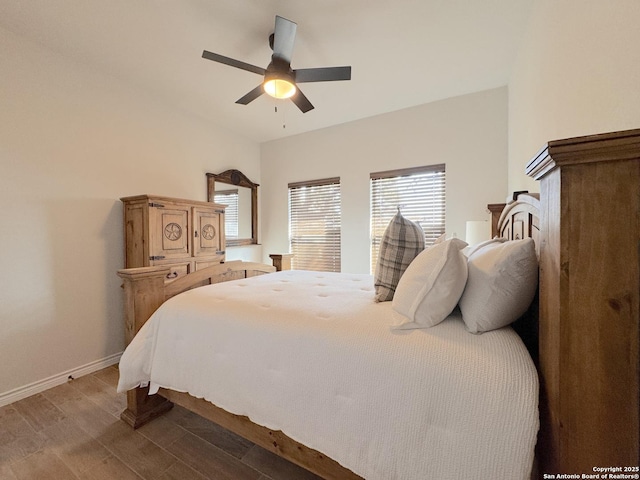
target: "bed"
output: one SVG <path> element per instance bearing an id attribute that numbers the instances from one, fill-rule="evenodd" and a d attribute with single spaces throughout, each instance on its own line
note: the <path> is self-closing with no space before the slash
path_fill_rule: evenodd
<path id="1" fill-rule="evenodd" d="M 296 271 L 270 272 L 274 267 L 239 262 L 230 262 L 197 272 L 163 288 L 163 277 L 154 267 L 122 271 L 120 276 L 140 287 L 140 279 L 131 280 L 131 275 L 157 281 L 156 287 L 144 288 L 148 292 L 162 292 L 164 302 L 144 325 L 130 324 L 130 343 L 121 360 L 119 391 L 128 390 L 134 404 L 122 416 L 135 427 L 171 405 L 163 397 L 201 412 L 215 404 L 216 413 L 261 426 L 259 434 L 240 432 L 251 440 L 287 456 L 294 452 L 296 462 L 326 478 L 411 479 L 529 478 L 538 428 L 538 381 L 535 366 L 522 340 L 510 327 L 474 336 L 466 330 L 459 311 L 455 311 L 442 323 L 430 329 L 392 330 L 396 315 L 390 302 L 374 303 L 373 276 Z M 531 207 L 536 198 L 524 197 L 505 208 L 500 228 L 513 231 L 525 206 Z M 154 404 L 151 410 L 140 406 L 139 394 Z M 232 422 L 214 419 L 235 431 Z M 190 289 L 208 279 L 213 284 Z"/>
<path id="2" fill-rule="evenodd" d="M 527 171 L 541 181 L 541 199 L 522 195 L 501 210 L 492 205 L 497 231 L 511 239 L 534 238 L 540 255 L 540 324 L 536 323 L 538 302 L 515 326 L 475 336 L 465 331 L 457 312 L 432 329 L 397 333 L 389 330 L 388 307 L 372 304 L 369 276 L 341 276 L 337 287 L 328 274 L 310 274 L 307 279 L 260 264 L 229 262 L 191 274 L 166 286 L 161 266 L 120 270 L 124 282 L 128 349 L 123 358 L 120 390 L 142 385 L 128 391 L 128 407 L 121 417 L 135 428 L 179 404 L 328 479 L 375 478 L 529 478 L 538 427 L 536 359 L 541 385 L 541 420 L 537 451 L 541 473 L 592 473 L 595 466 L 638 465 L 638 222 L 640 130 L 549 143 L 530 163 Z M 567 233 L 574 224 L 599 233 L 602 229 L 590 217 L 606 220 L 607 228 L 631 228 L 631 241 L 619 243 L 625 247 L 612 252 L 603 242 L 587 242 L 590 254 L 616 258 L 614 262 L 600 261 L 600 281 L 582 281 L 591 292 L 567 288 L 566 278 L 579 263 L 565 260 L 585 244 Z M 232 308 L 219 321 L 222 331 L 237 339 L 238 352 L 230 353 L 227 341 L 196 347 L 186 337 L 184 325 L 171 322 L 172 313 L 191 309 L 189 320 L 179 313 L 181 322 L 199 326 L 211 306 L 255 287 L 255 305 Z M 584 337 L 572 323 L 582 320 L 566 312 L 590 295 L 597 302 L 608 288 L 603 276 L 611 283 L 612 293 L 605 300 L 606 313 L 592 302 L 590 323 L 607 323 L 613 308 L 619 321 L 613 329 L 601 329 L 587 340 L 592 350 L 576 351 L 575 343 Z M 312 324 L 271 301 L 281 293 L 296 298 L 294 287 L 315 291 L 314 302 L 305 304 L 319 321 Z M 175 368 L 165 359 L 155 358 L 157 345 L 163 343 L 173 350 L 178 342 L 190 350 L 212 350 L 215 358 L 178 356 L 185 361 Z M 600 181 L 596 198 L 587 202 L 589 184 L 584 181 L 594 169 L 601 181 L 610 169 L 616 173 L 613 189 L 625 185 L 626 202 L 609 196 L 613 188 Z M 581 360 L 596 358 L 623 370 L 624 384 L 611 379 L 611 371 L 591 370 L 590 376 L 571 376 L 575 371 L 584 372 Z M 345 322 L 339 315 L 348 304 L 364 305 L 369 321 Z M 203 361 L 225 388 L 206 386 L 196 368 Z M 270 348 L 260 341 L 260 333 L 279 325 Z M 588 435 L 615 426 L 617 441 Z M 320 399 L 328 397 L 333 418 L 322 422 L 317 415 L 327 407 Z M 296 360 L 307 350 L 313 359 L 330 351 L 329 361 Z M 608 269 L 618 269 L 621 262 L 632 267 L 629 275 L 607 274 Z M 266 395 L 262 410 L 246 400 L 253 395 Z M 425 386 L 410 379 L 410 374 L 432 374 Z M 578 400 L 575 391 L 588 386 L 598 391 Z M 624 210 L 627 219 L 607 213 L 611 203 Z M 264 356 L 258 369 L 244 348 Z M 401 381 L 380 396 L 380 386 L 395 379 Z M 614 402 L 603 398 L 602 388 L 615 389 Z M 246 315 L 246 308 L 270 312 L 267 316 Z M 483 363 L 496 364 L 499 373 L 479 369 Z M 414 388 L 431 389 L 437 397 L 427 397 Z M 356 376 L 341 378 L 343 370 L 351 370 Z M 568 178 L 581 187 L 567 188 Z M 575 207 L 587 203 L 586 213 Z M 204 282 L 215 284 L 191 289 Z M 578 418 L 573 405 L 585 416 Z M 328 299 L 333 308 L 321 306 Z M 314 382 L 302 383 L 313 374 Z"/>

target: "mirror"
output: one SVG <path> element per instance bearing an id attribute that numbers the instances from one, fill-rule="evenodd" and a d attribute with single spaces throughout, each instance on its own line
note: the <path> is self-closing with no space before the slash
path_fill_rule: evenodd
<path id="1" fill-rule="evenodd" d="M 225 212 L 225 226 L 226 246 L 235 246 L 257 244 L 257 190 L 258 184 L 254 183 L 238 170 L 231 169 L 219 174 L 207 173 L 207 200 L 211 202 L 227 205 Z"/>

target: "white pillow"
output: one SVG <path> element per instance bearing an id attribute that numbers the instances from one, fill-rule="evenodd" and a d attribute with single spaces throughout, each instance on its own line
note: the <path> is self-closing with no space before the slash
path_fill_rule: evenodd
<path id="1" fill-rule="evenodd" d="M 399 281 L 392 304 L 392 310 L 401 315 L 395 315 L 397 323 L 391 327 L 397 329 L 405 329 L 426 328 L 436 325 L 444 320 L 455 308 L 464 289 L 467 278 L 467 260 L 461 251 L 467 244 L 459 239 L 453 238 L 440 243 L 436 244 L 421 252 L 410 264 Z"/>
<path id="2" fill-rule="evenodd" d="M 488 245 L 495 243 L 503 243 L 507 241 L 507 239 L 503 237 L 496 237 L 491 239 L 487 240 L 473 246 L 470 246 L 463 250 L 468 258 L 472 256 L 476 252 L 484 248 Z"/>
<path id="3" fill-rule="evenodd" d="M 496 239 L 483 243 L 468 256 L 468 281 L 459 303 L 463 319 L 468 330 L 472 333 L 480 333 L 500 328 L 512 323 L 525 313 L 534 298 L 538 283 L 538 264 L 533 240 L 529 238 L 521 240 L 506 241 L 502 239 Z"/>

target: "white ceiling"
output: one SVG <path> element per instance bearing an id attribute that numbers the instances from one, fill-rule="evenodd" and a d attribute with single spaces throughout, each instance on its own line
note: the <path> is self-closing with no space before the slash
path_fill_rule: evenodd
<path id="1" fill-rule="evenodd" d="M 262 142 L 450 97 L 505 85 L 526 23 L 532 0 L 312 0 L 0 0 L 0 26 L 39 43 L 52 50 L 144 90 L 162 100 L 256 141 Z M 269 35 L 273 30 L 276 13 L 295 22 L 298 26 L 291 68 L 352 65 L 352 81 L 346 82 L 308 83 L 301 86 L 303 91 L 316 108 L 304 115 L 289 101 L 278 101 L 278 113 L 273 112 L 276 101 L 265 95 L 246 106 L 234 104 L 236 100 L 260 83 L 261 76 L 200 58 L 204 49 L 265 68 L 270 60 Z"/>

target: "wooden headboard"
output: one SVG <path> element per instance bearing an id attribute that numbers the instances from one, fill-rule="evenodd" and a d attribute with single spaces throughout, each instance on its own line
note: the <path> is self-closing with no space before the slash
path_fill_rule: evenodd
<path id="1" fill-rule="evenodd" d="M 514 195 L 515 199 L 506 204 L 489 204 L 488 208 L 492 215 L 492 237 L 502 237 L 512 240 L 527 238 L 533 238 L 538 256 L 540 256 L 540 205 L 539 194 L 520 193 Z M 536 365 L 538 365 L 539 357 L 539 332 L 538 323 L 539 303 L 538 292 L 535 297 L 528 311 L 520 318 L 512 326 L 522 339 Z"/>
<path id="2" fill-rule="evenodd" d="M 505 204 L 490 204 L 486 207 L 490 210 L 492 217 L 492 237 L 498 236 L 512 240 L 530 237 L 534 240 L 539 255 L 540 222 L 539 218 L 540 214 L 540 195 L 536 193 L 523 193 L 516 194 L 516 198 L 509 203 Z"/>

